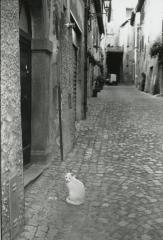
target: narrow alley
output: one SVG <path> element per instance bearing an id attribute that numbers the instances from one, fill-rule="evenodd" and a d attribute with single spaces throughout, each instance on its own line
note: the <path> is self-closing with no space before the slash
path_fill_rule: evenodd
<path id="1" fill-rule="evenodd" d="M 0 240 L 163 240 L 163 10 L 163 0 L 84 0 L 1 0 L 0 9 L 1 33 L 1 149 L 0 172 Z M 74 195 L 82 194 L 78 197 L 71 196 L 70 185 L 75 186 Z M 75 201 L 83 204 L 73 205 Z M 71 181 L 64 175 L 72 177 Z"/>
<path id="2" fill-rule="evenodd" d="M 104 86 L 104 89 L 99 93 L 97 98 L 90 98 L 88 105 L 88 115 L 87 120 L 81 121 L 75 146 L 64 161 L 61 163 L 58 156 L 56 156 L 50 167 L 34 182 L 25 189 L 25 228 L 23 233 L 18 236 L 17 240 L 110 240 L 159 240 L 163 239 L 163 119 L 163 98 L 144 93 L 139 91 L 132 86 L 120 85 L 116 86 Z M 67 191 L 64 180 L 64 176 L 67 171 L 72 171 L 84 184 L 86 188 L 86 196 L 85 203 L 80 206 L 73 206 L 66 203 L 65 199 L 67 195 Z"/>

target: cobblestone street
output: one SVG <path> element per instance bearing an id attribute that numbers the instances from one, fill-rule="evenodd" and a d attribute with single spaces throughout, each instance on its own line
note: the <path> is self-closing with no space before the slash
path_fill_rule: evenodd
<path id="1" fill-rule="evenodd" d="M 25 228 L 23 233 L 16 240 L 102 240 L 163 240 L 163 98 L 150 95 L 139 91 L 132 86 L 119 86 L 105 86 L 98 96 L 89 100 L 87 121 L 81 121 L 76 143 L 73 150 L 67 157 L 63 163 L 60 163 L 59 157 L 55 156 L 52 164 L 37 180 L 28 186 L 25 192 L 26 204 L 26 211 Z M 86 188 L 86 196 L 85 203 L 80 206 L 76 206 L 68 205 L 65 201 L 67 194 L 67 190 L 64 181 L 64 174 L 69 171 L 73 171 L 84 184 Z"/>

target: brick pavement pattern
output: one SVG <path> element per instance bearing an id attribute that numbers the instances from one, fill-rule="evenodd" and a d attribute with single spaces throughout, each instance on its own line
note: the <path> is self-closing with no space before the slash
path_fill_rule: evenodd
<path id="1" fill-rule="evenodd" d="M 26 199 L 26 219 L 24 232 L 16 240 L 118 240 L 159 240 L 163 239 L 163 98 L 155 97 L 137 90 L 132 86 L 111 86 L 105 88 L 98 96 L 98 98 L 91 98 L 89 102 L 89 108 L 87 120 L 81 122 L 76 143 L 73 149 L 68 155 L 64 162 L 60 163 L 57 156 L 54 157 L 54 161 L 41 177 L 26 189 L 25 195 Z M 84 204 L 80 206 L 73 206 L 66 203 L 67 190 L 64 181 L 64 174 L 68 171 L 72 171 L 77 174 L 78 179 L 82 180 L 86 188 L 86 199 Z"/>

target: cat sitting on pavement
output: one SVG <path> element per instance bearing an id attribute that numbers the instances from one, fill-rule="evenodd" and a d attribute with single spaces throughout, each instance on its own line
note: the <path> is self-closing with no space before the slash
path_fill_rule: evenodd
<path id="1" fill-rule="evenodd" d="M 67 187 L 69 192 L 69 196 L 66 198 L 66 202 L 74 205 L 79 205 L 84 203 L 85 195 L 85 188 L 83 183 L 74 176 L 76 175 L 73 175 L 73 174 L 69 172 L 70 173 L 66 173 L 65 178 Z"/>

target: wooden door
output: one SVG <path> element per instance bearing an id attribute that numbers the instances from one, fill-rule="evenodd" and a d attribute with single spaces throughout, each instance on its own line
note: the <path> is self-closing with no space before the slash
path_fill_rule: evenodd
<path id="1" fill-rule="evenodd" d="M 23 152 L 23 159 L 24 165 L 30 162 L 31 139 L 31 41 L 28 39 L 22 36 L 20 36 L 20 71 L 21 91 L 21 112 L 22 128 L 22 132 Z"/>

